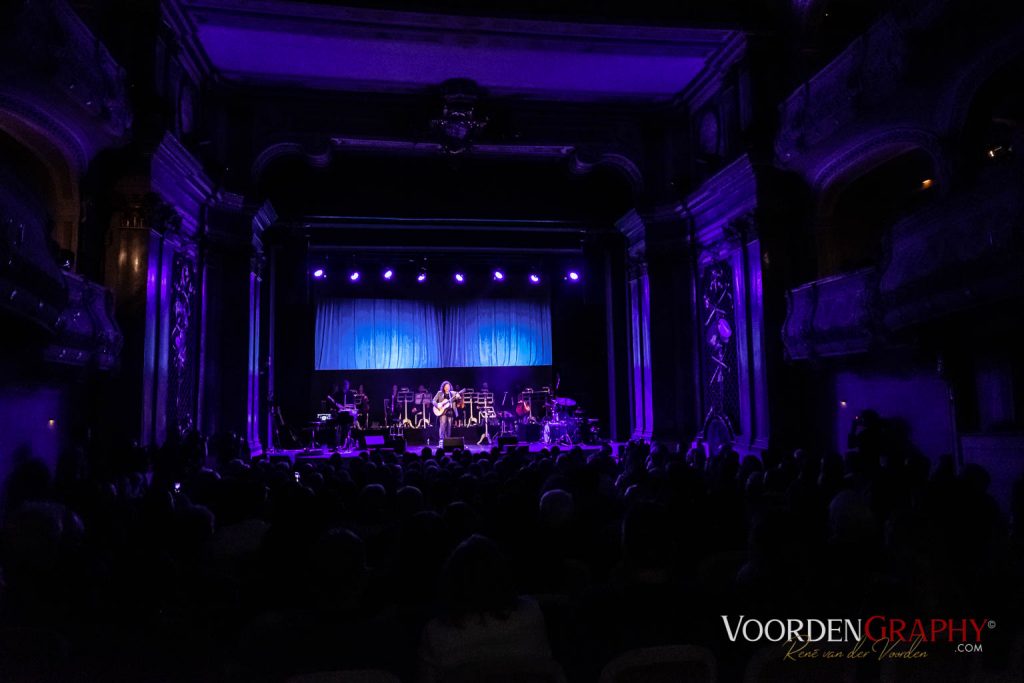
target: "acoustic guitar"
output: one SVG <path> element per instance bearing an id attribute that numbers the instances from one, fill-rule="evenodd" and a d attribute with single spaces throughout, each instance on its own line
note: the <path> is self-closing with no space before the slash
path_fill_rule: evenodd
<path id="1" fill-rule="evenodd" d="M 433 412 L 435 416 L 440 417 L 450 408 L 460 409 L 464 407 L 464 401 L 460 394 L 454 392 L 451 399 L 443 399 L 439 404 L 433 405 Z"/>

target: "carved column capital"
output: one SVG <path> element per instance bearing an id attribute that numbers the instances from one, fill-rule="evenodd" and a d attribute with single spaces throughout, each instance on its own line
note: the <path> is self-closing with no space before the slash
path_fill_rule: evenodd
<path id="1" fill-rule="evenodd" d="M 626 264 L 626 269 L 627 279 L 631 281 L 638 279 L 646 275 L 648 271 L 648 263 L 645 249 L 642 244 L 638 248 L 630 250 L 627 255 Z"/>

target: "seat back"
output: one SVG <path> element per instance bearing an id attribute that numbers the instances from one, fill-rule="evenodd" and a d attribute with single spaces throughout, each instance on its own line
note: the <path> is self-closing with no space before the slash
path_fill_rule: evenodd
<path id="1" fill-rule="evenodd" d="M 558 663 L 551 659 L 533 660 L 502 660 L 498 659 L 469 662 L 443 672 L 440 678 L 441 683 L 565 683 L 564 673 Z"/>
<path id="2" fill-rule="evenodd" d="M 631 650 L 615 658 L 605 666 L 599 679 L 600 683 L 714 683 L 717 678 L 717 663 L 712 653 L 704 647 L 693 645 L 674 645 Z"/>
<path id="3" fill-rule="evenodd" d="M 779 645 L 760 649 L 753 654 L 747 666 L 744 678 L 744 683 L 816 683 L 823 680 L 839 683 L 853 683 L 856 679 L 855 661 L 846 659 L 801 659 L 797 661 L 787 661 L 784 657 L 786 650 Z"/>
<path id="4" fill-rule="evenodd" d="M 361 670 L 327 671 L 296 675 L 288 678 L 286 683 L 401 683 L 400 678 L 388 671 L 372 669 L 363 669 Z"/>

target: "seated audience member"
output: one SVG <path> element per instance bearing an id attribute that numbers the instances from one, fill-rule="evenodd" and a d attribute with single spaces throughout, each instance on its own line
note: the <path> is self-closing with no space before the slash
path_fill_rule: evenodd
<path id="1" fill-rule="evenodd" d="M 516 595 L 507 562 L 495 543 L 482 536 L 473 535 L 461 543 L 449 557 L 442 572 L 441 585 L 441 614 L 429 622 L 423 630 L 419 653 L 419 680 L 423 683 L 440 680 L 444 672 L 472 662 L 493 661 L 544 661 L 551 657 L 543 616 L 538 605 L 533 599 Z"/>

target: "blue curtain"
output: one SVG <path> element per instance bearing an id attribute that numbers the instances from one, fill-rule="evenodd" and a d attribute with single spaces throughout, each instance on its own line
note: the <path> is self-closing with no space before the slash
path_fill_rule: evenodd
<path id="1" fill-rule="evenodd" d="M 443 358 L 447 367 L 492 367 L 551 365 L 550 309 L 547 302 L 528 300 L 496 299 L 482 299 L 449 305 L 446 310 L 443 344 Z"/>
<path id="2" fill-rule="evenodd" d="M 441 367 L 440 342 L 443 321 L 441 309 L 431 303 L 418 301 L 377 299 L 328 299 L 319 301 L 316 322 L 316 369 L 396 369 Z"/>
<path id="3" fill-rule="evenodd" d="M 317 370 L 436 368 L 441 367 L 490 367 L 551 365 L 551 338 L 550 307 L 546 301 L 500 299 L 488 299 L 447 304 L 406 300 L 366 299 L 324 299 L 319 302 L 316 321 L 315 353 Z"/>

